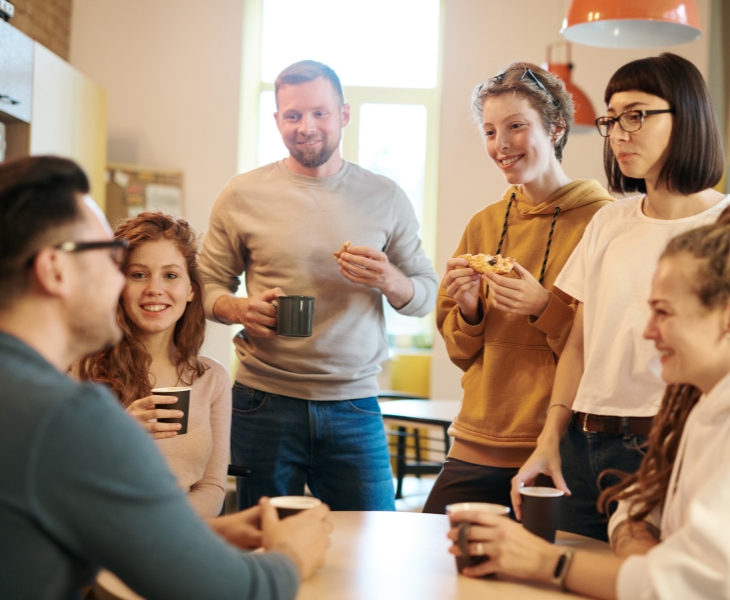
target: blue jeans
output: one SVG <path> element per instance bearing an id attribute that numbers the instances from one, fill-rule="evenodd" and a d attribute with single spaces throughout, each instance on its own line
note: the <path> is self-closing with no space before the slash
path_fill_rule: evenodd
<path id="1" fill-rule="evenodd" d="M 250 476 L 237 479 L 238 502 L 241 509 L 255 505 L 261 496 L 303 495 L 305 482 L 313 494 L 335 510 L 395 510 L 394 489 L 386 436 L 377 397 L 338 401 L 311 401 L 259 391 L 235 382 L 233 389 L 233 404 L 231 450 L 233 464 L 249 467 Z"/>
<path id="2" fill-rule="evenodd" d="M 641 448 L 647 442 L 647 437 L 627 434 L 619 435 L 585 432 L 571 421 L 561 442 L 560 451 L 562 463 L 562 473 L 572 494 L 563 498 L 561 508 L 560 529 L 608 542 L 607 531 L 607 516 L 599 513 L 597 509 L 597 502 L 600 491 L 619 482 L 615 476 L 606 476 L 602 478 L 599 489 L 598 476 L 604 469 L 616 469 L 629 473 L 637 472 L 645 452 Z"/>

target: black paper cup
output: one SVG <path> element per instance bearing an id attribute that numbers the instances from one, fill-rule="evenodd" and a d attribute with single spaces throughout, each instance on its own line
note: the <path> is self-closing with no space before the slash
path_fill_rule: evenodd
<path id="1" fill-rule="evenodd" d="M 274 303 L 277 308 L 277 321 L 276 330 L 278 335 L 289 337 L 308 337 L 312 335 L 313 323 L 314 301 L 314 297 L 306 296 L 281 296 L 276 299 Z"/>
<path id="2" fill-rule="evenodd" d="M 308 509 L 315 508 L 323 503 L 318 499 L 310 496 L 283 496 L 279 497 L 274 497 L 270 499 L 271 502 L 277 510 L 279 518 L 283 519 Z"/>
<path id="3" fill-rule="evenodd" d="M 489 556 L 485 555 L 470 555 L 468 545 L 469 530 L 473 523 L 465 522 L 454 523 L 451 517 L 457 513 L 467 511 L 483 511 L 491 514 L 507 516 L 510 511 L 509 507 L 497 504 L 474 502 L 464 502 L 453 504 L 446 506 L 446 512 L 451 521 L 451 526 L 459 526 L 459 536 L 458 543 L 462 556 L 455 556 L 458 573 L 461 573 L 465 567 L 471 567 L 480 564 L 489 560 Z"/>
<path id="4" fill-rule="evenodd" d="M 160 418 L 156 421 L 163 423 L 181 423 L 181 428 L 177 431 L 177 435 L 186 434 L 188 429 L 188 422 L 191 387 L 170 387 L 168 388 L 158 388 L 152 389 L 152 394 L 162 396 L 173 396 L 178 398 L 177 402 L 172 404 L 158 404 L 154 407 L 158 409 L 179 410 L 183 412 L 183 417 L 179 418 Z"/>
<path id="5" fill-rule="evenodd" d="M 551 543 L 555 542 L 559 519 L 561 502 L 564 492 L 556 488 L 544 487 L 522 487 L 520 491 L 522 498 L 522 523 L 527 530 Z"/>

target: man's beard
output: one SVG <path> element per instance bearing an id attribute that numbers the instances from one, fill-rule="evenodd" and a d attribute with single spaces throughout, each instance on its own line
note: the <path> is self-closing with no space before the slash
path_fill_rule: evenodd
<path id="1" fill-rule="evenodd" d="M 331 146 L 328 142 L 328 138 L 325 137 L 323 141 L 324 142 L 321 149 L 317 151 L 308 150 L 297 145 L 296 142 L 292 144 L 286 144 L 292 158 L 305 168 L 316 168 L 325 164 L 331 157 L 339 145 L 339 140 Z"/>
<path id="2" fill-rule="evenodd" d="M 73 340 L 73 352 L 83 357 L 117 345 L 122 340 L 122 332 L 117 323 L 115 318 L 110 319 L 102 310 L 90 310 L 87 305 L 83 311 L 77 310 L 70 320 L 71 339 Z"/>

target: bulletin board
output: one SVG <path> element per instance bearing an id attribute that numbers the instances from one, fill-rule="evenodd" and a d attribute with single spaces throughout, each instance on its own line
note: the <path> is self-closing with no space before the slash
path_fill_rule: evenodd
<path id="1" fill-rule="evenodd" d="M 113 228 L 122 221 L 145 211 L 160 211 L 180 217 L 184 217 L 183 178 L 183 171 L 164 170 L 121 164 L 108 164 L 106 172 L 106 185 L 107 189 L 106 206 L 107 218 Z"/>

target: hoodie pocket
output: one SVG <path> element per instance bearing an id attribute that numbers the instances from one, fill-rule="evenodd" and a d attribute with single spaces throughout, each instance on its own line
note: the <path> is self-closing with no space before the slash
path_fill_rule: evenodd
<path id="1" fill-rule="evenodd" d="M 485 345 L 483 359 L 476 362 L 463 377 L 464 399 L 461 411 L 456 420 L 457 426 L 477 436 L 489 439 L 517 442 L 533 442 L 541 431 L 544 424 L 555 375 L 555 359 L 551 348 L 543 346 L 525 346 L 501 343 Z"/>

